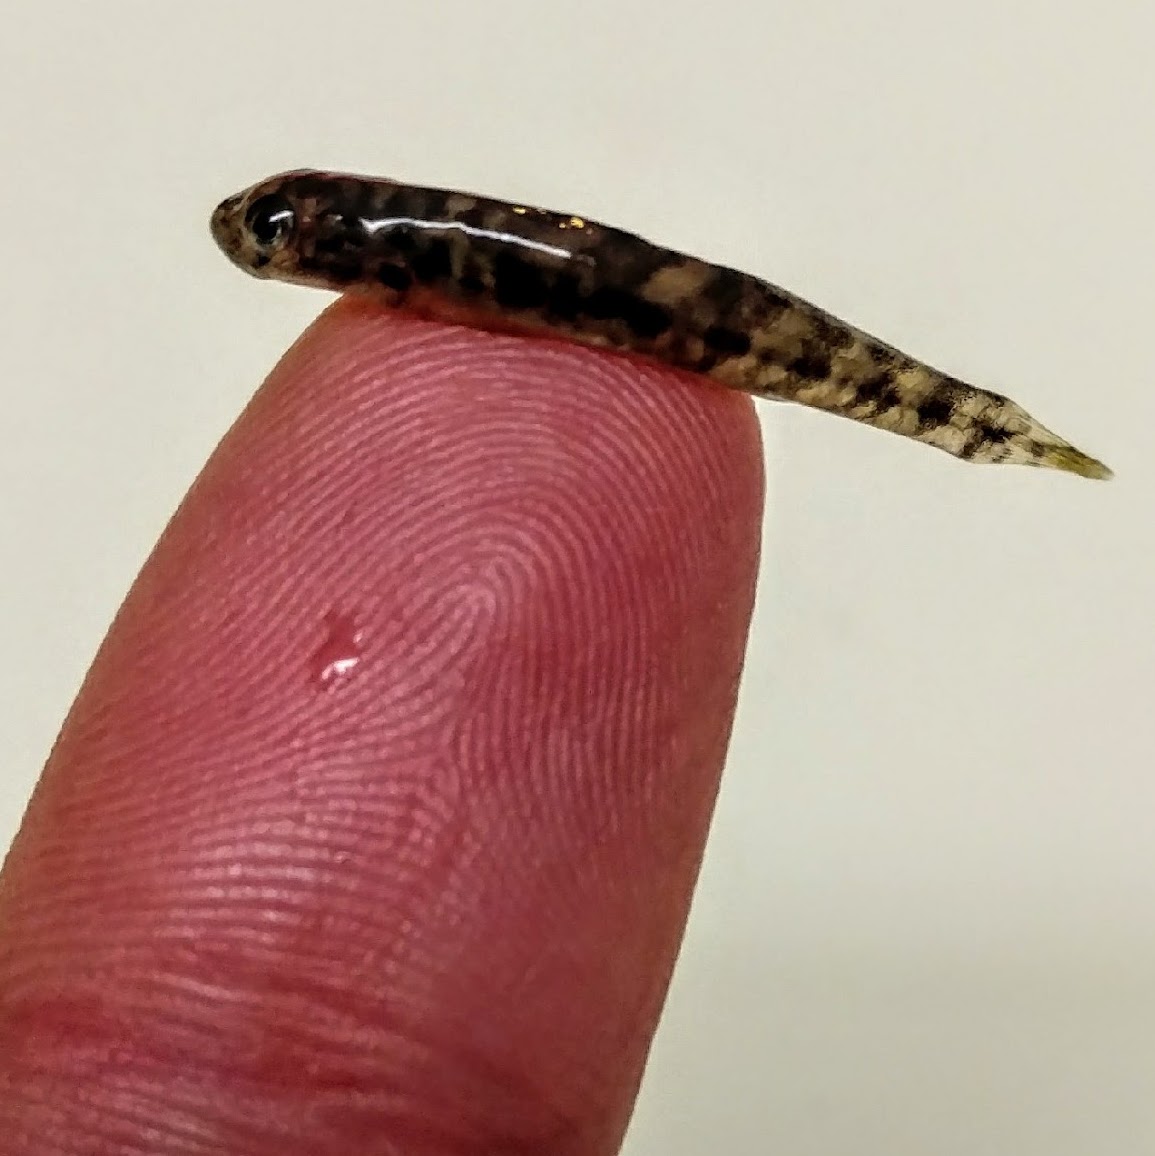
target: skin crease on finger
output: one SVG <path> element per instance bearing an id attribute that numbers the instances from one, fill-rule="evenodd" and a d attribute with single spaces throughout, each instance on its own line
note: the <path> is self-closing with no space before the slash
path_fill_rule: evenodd
<path id="1" fill-rule="evenodd" d="M 728 740 L 754 590 L 763 489 L 757 424 L 749 399 L 676 373 L 575 346 L 432 325 L 346 298 L 327 311 L 286 355 L 210 460 L 131 590 L 64 726 L 0 881 L 0 1154 L 109 1154 L 610 1155 L 620 1145 L 683 931 Z"/>

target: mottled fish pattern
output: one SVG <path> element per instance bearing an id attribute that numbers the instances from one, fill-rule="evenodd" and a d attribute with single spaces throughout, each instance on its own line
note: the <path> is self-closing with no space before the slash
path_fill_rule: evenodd
<path id="1" fill-rule="evenodd" d="M 212 215 L 212 234 L 231 260 L 252 275 L 341 291 L 369 291 L 385 303 L 422 315 L 493 330 L 543 334 L 654 359 L 754 395 L 795 402 L 917 440 L 969 461 L 1050 467 L 1093 478 L 1111 477 L 1109 469 L 1052 433 L 1009 398 L 965 383 L 915 359 L 769 282 L 649 243 L 638 236 L 580 217 L 471 195 L 360 176 L 301 170 L 272 177 L 222 202 Z"/>

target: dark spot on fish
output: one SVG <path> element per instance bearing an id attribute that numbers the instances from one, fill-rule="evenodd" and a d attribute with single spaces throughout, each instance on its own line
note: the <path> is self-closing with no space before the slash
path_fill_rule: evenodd
<path id="1" fill-rule="evenodd" d="M 632 304 L 625 316 L 626 323 L 640 339 L 654 339 L 669 330 L 672 324 L 672 318 L 668 310 L 664 307 L 635 296 L 632 300 Z"/>
<path id="2" fill-rule="evenodd" d="M 516 309 L 539 308 L 545 303 L 550 288 L 542 271 L 513 253 L 499 252 L 494 261 L 494 297 L 499 306 Z"/>
<path id="3" fill-rule="evenodd" d="M 582 310 L 586 315 L 598 320 L 609 320 L 621 317 L 624 311 L 628 307 L 631 295 L 627 292 L 615 286 L 601 286 L 592 291 L 583 301 Z"/>
<path id="4" fill-rule="evenodd" d="M 417 251 L 410 260 L 410 266 L 415 277 L 421 282 L 426 284 L 449 279 L 452 274 L 452 262 L 449 244 L 445 239 L 436 238 L 427 242 L 424 248 Z"/>
<path id="5" fill-rule="evenodd" d="M 751 346 L 751 340 L 749 335 L 741 331 L 718 325 L 710 325 L 703 334 L 703 341 L 715 351 L 726 355 L 741 356 L 749 353 Z"/>
<path id="6" fill-rule="evenodd" d="M 828 352 L 821 350 L 812 350 L 801 355 L 786 364 L 786 369 L 801 379 L 812 381 L 824 380 L 829 377 L 831 370 L 831 358 Z"/>
<path id="7" fill-rule="evenodd" d="M 595 320 L 621 320 L 638 336 L 644 338 L 654 338 L 667 330 L 671 324 L 670 313 L 662 307 L 615 286 L 601 286 L 588 295 L 581 304 L 581 311 Z"/>
<path id="8" fill-rule="evenodd" d="M 889 372 L 883 371 L 874 374 L 854 384 L 856 397 L 863 402 L 872 402 L 880 404 L 891 399 L 894 395 L 892 379 Z"/>
<path id="9" fill-rule="evenodd" d="M 581 296 L 578 278 L 571 274 L 561 274 L 555 277 L 546 304 L 547 311 L 558 320 L 569 321 L 575 320 L 581 310 Z"/>
<path id="10" fill-rule="evenodd" d="M 946 425 L 950 422 L 954 409 L 953 405 L 948 398 L 932 395 L 918 405 L 918 415 L 920 424 L 925 427 L 934 427 Z"/>

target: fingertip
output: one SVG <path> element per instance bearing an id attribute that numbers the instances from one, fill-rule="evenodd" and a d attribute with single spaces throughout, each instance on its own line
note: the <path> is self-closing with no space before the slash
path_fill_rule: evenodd
<path id="1" fill-rule="evenodd" d="M 617 1150 L 677 950 L 728 739 L 757 570 L 762 478 L 757 425 L 748 399 L 654 367 L 565 344 L 509 338 L 400 318 L 348 298 L 330 308 L 284 358 L 211 459 L 134 586 L 67 721 L 0 887 L 1 1080 L 10 1090 L 0 1122 L 60 1141 L 115 1128 L 124 1152 L 146 1151 L 150 1127 L 171 1150 L 207 1120 L 229 1152 L 330 1152 L 368 1136 L 404 1137 L 414 1152 L 508 1149 L 590 1155 Z M 81 1079 L 84 1101 L 61 1103 L 63 1084 Z"/>

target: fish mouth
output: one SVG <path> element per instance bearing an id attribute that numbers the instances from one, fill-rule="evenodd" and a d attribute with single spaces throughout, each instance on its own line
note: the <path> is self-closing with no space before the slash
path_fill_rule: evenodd
<path id="1" fill-rule="evenodd" d="M 239 263 L 238 259 L 242 248 L 242 235 L 240 213 L 242 198 L 237 194 L 222 201 L 213 212 L 210 219 L 210 229 L 213 237 L 219 248 L 235 263 Z"/>

